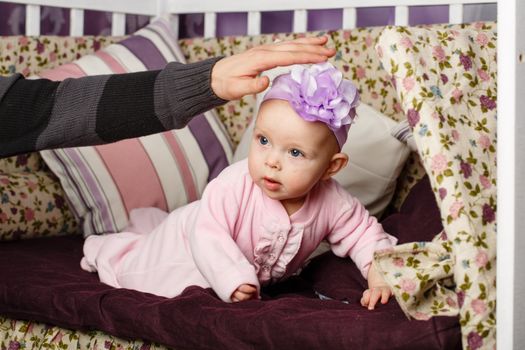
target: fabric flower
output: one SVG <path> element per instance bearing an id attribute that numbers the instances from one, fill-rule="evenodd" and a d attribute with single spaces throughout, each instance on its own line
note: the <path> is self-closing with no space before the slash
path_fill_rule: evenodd
<path id="1" fill-rule="evenodd" d="M 457 307 L 456 301 L 450 297 L 447 297 L 446 300 L 447 305 L 449 305 L 451 307 Z"/>
<path id="2" fill-rule="evenodd" d="M 462 307 L 464 302 L 465 297 L 465 293 L 464 291 L 460 291 L 458 292 L 457 293 L 458 303 L 460 308 Z"/>
<path id="3" fill-rule="evenodd" d="M 24 155 L 20 155 L 16 156 L 16 160 L 15 163 L 17 167 L 21 167 L 26 165 L 28 164 L 28 160 L 29 156 L 28 154 L 22 154 Z"/>
<path id="4" fill-rule="evenodd" d="M 475 258 L 476 264 L 479 268 L 485 267 L 488 262 L 488 256 L 486 252 L 481 250 L 477 253 L 477 254 Z"/>
<path id="5" fill-rule="evenodd" d="M 471 67 L 472 69 L 472 62 L 469 56 L 465 55 L 460 55 L 460 61 L 463 66 L 465 70 L 470 70 Z"/>
<path id="6" fill-rule="evenodd" d="M 406 292 L 410 293 L 414 292 L 416 288 L 416 284 L 413 280 L 409 279 L 404 279 L 400 281 L 400 283 L 401 289 Z"/>
<path id="7" fill-rule="evenodd" d="M 445 51 L 444 50 L 442 46 L 435 46 L 433 49 L 432 53 L 435 58 L 440 62 L 441 62 L 445 61 L 446 57 Z"/>
<path id="8" fill-rule="evenodd" d="M 458 102 L 459 102 L 460 98 L 464 95 L 463 94 L 462 90 L 456 88 L 452 91 L 452 95 L 455 101 Z"/>
<path id="9" fill-rule="evenodd" d="M 404 265 L 404 259 L 400 257 L 395 257 L 397 258 L 394 258 L 393 262 L 395 266 L 399 267 L 403 267 Z"/>
<path id="10" fill-rule="evenodd" d="M 400 41 L 400 45 L 405 48 L 408 49 L 412 48 L 413 46 L 413 44 L 410 38 L 408 37 L 403 37 Z"/>
<path id="11" fill-rule="evenodd" d="M 489 179 L 486 177 L 482 175 L 480 175 L 479 178 L 480 184 L 484 187 L 482 188 L 487 189 L 491 188 L 492 185 Z"/>
<path id="12" fill-rule="evenodd" d="M 407 92 L 411 90 L 415 85 L 415 81 L 413 77 L 405 77 L 402 83 L 404 88 Z"/>
<path id="13" fill-rule="evenodd" d="M 65 201 L 64 197 L 61 196 L 55 193 L 53 195 L 54 203 L 57 208 L 62 209 L 65 207 Z"/>
<path id="14" fill-rule="evenodd" d="M 489 110 L 496 108 L 496 104 L 495 100 L 491 98 L 484 95 L 483 94 L 480 98 L 480 102 L 482 106 Z"/>
<path id="15" fill-rule="evenodd" d="M 472 168 L 470 164 L 463 161 L 461 161 L 460 166 L 462 172 L 465 179 L 468 179 L 472 174 Z"/>
<path id="16" fill-rule="evenodd" d="M 359 65 L 356 69 L 356 75 L 357 79 L 362 79 L 366 77 L 366 72 L 364 68 L 360 66 Z"/>
<path id="17" fill-rule="evenodd" d="M 478 143 L 480 144 L 481 148 L 485 150 L 489 148 L 491 144 L 490 138 L 486 135 L 481 135 L 478 139 Z"/>
<path id="18" fill-rule="evenodd" d="M 487 35 L 484 33 L 479 33 L 476 38 L 476 42 L 481 46 L 487 45 L 489 41 Z"/>
<path id="19" fill-rule="evenodd" d="M 485 203 L 483 206 L 482 211 L 482 216 L 483 222 L 488 223 L 490 223 L 494 221 L 495 219 L 495 214 L 494 210 L 489 204 Z"/>
<path id="20" fill-rule="evenodd" d="M 486 81 L 490 80 L 490 77 L 488 73 L 484 70 L 480 68 L 477 71 L 478 75 L 482 81 Z"/>
<path id="21" fill-rule="evenodd" d="M 475 299 L 471 302 L 471 306 L 474 312 L 479 315 L 479 314 L 483 314 L 486 310 L 486 305 L 484 301 L 479 299 Z"/>
<path id="22" fill-rule="evenodd" d="M 45 50 L 45 48 L 44 44 L 39 41 L 37 43 L 37 47 L 36 47 L 38 54 L 42 54 Z"/>
<path id="23" fill-rule="evenodd" d="M 331 63 L 315 64 L 310 66 L 300 65 L 293 66 L 290 73 L 280 75 L 274 80 L 270 89 L 263 100 L 274 99 L 287 100 L 298 115 L 308 121 L 319 121 L 325 123 L 335 134 L 341 147 L 346 139 L 346 134 L 349 126 L 355 117 L 355 109 L 359 102 L 359 94 L 356 87 L 348 80 L 343 78 L 342 72 L 336 69 Z M 344 137 L 342 144 L 340 137 Z"/>
<path id="24" fill-rule="evenodd" d="M 20 349 L 20 343 L 17 341 L 10 341 L 9 343 L 8 350 L 16 350 Z"/>
<path id="25" fill-rule="evenodd" d="M 477 333 L 473 331 L 468 334 L 467 339 L 469 349 L 474 350 L 481 348 L 483 345 L 483 340 L 481 336 Z"/>
<path id="26" fill-rule="evenodd" d="M 447 169 L 447 160 L 445 156 L 440 153 L 433 156 L 432 159 L 431 169 L 436 172 L 439 173 Z"/>
<path id="27" fill-rule="evenodd" d="M 464 206 L 464 203 L 461 201 L 454 201 L 450 207 L 449 210 L 450 214 L 453 219 L 457 219 L 461 210 Z"/>
<path id="28" fill-rule="evenodd" d="M 35 219 L 35 214 L 34 210 L 30 208 L 26 208 L 24 212 L 24 217 L 26 221 L 31 221 Z"/>
<path id="29" fill-rule="evenodd" d="M 413 109 L 409 109 L 407 112 L 407 119 L 409 124 L 412 128 L 419 122 L 420 118 L 419 112 L 417 110 Z"/>

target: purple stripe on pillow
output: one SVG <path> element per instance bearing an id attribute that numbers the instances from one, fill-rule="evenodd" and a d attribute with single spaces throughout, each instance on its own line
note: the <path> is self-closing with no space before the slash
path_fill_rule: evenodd
<path id="1" fill-rule="evenodd" d="M 72 177 L 70 170 L 70 169 L 65 163 L 63 159 L 57 153 L 57 151 L 49 151 L 48 156 L 52 157 L 56 163 L 60 164 L 59 166 L 61 167 L 63 171 L 67 174 L 67 178 L 71 179 Z M 80 190 L 77 183 L 75 181 L 71 181 L 72 184 L 75 189 L 79 194 L 79 198 L 82 202 L 84 206 L 84 207 L 88 207 L 88 205 L 84 197 L 80 195 Z M 75 205 L 69 205 L 72 210 L 76 218 L 80 218 L 81 216 L 77 209 Z M 65 197 L 68 202 L 70 200 L 69 199 L 67 195 Z"/>
<path id="2" fill-rule="evenodd" d="M 89 188 L 89 190 L 92 195 L 101 214 L 102 223 L 104 227 L 102 232 L 99 230 L 93 230 L 93 232 L 99 233 L 118 232 L 118 228 L 112 219 L 112 214 L 108 207 L 108 201 L 100 189 L 96 179 L 93 176 L 90 170 L 86 165 L 86 162 L 82 159 L 77 150 L 73 149 L 64 149 L 64 151 L 72 160 L 76 162 L 77 168 L 81 173 L 84 180 Z"/>
<path id="3" fill-rule="evenodd" d="M 172 45 L 164 36 L 164 32 L 160 31 L 163 29 L 152 27 L 154 26 L 151 26 L 147 28 L 143 28 L 142 30 L 151 32 L 151 33 L 155 34 L 162 43 L 166 46 L 173 57 L 173 61 L 185 63 L 185 61 L 180 61 Z"/>
<path id="4" fill-rule="evenodd" d="M 186 59 L 182 53 L 182 52 L 178 46 L 178 40 L 166 21 L 162 20 L 158 20 L 152 25 L 148 28 L 144 28 L 150 30 L 156 33 L 163 42 L 168 46 L 176 61 L 183 62 L 181 63 L 186 63 Z M 166 33 L 169 36 L 166 39 Z"/>
<path id="5" fill-rule="evenodd" d="M 215 133 L 204 115 L 200 115 L 193 118 L 188 125 L 190 130 L 197 141 L 208 166 L 209 171 L 208 182 L 215 178 L 224 168 L 228 166 L 228 160 L 223 148 Z"/>
<path id="6" fill-rule="evenodd" d="M 166 60 L 155 44 L 145 37 L 137 35 L 128 38 L 120 42 L 119 44 L 124 46 L 134 54 L 145 66 L 149 70 L 156 70 L 164 68 L 168 62 Z"/>

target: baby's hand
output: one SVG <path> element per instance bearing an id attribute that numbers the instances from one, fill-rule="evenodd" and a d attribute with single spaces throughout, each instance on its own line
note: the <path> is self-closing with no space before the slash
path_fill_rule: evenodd
<path id="1" fill-rule="evenodd" d="M 231 298 L 232 302 L 236 302 L 248 300 L 257 298 L 257 289 L 255 286 L 248 284 L 242 284 L 233 292 Z"/>
<path id="2" fill-rule="evenodd" d="M 368 308 L 369 310 L 373 310 L 378 301 L 380 300 L 382 304 L 386 304 L 392 294 L 392 291 L 384 281 L 383 277 L 377 272 L 373 264 L 370 267 L 367 278 L 368 280 L 368 286 L 369 288 L 364 291 L 361 300 L 361 305 Z"/>
<path id="3" fill-rule="evenodd" d="M 368 308 L 369 310 L 373 310 L 378 301 L 381 300 L 381 304 L 385 304 L 388 302 L 389 298 L 392 294 L 392 293 L 389 287 L 385 285 L 381 286 L 371 287 L 365 290 L 361 299 L 361 305 Z"/>

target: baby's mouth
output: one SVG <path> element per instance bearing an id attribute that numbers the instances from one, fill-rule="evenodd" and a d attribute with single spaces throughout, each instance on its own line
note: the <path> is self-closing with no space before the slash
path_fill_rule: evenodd
<path id="1" fill-rule="evenodd" d="M 263 180 L 263 181 L 265 188 L 271 191 L 275 191 L 279 188 L 281 184 L 273 179 L 268 177 L 264 177 Z"/>

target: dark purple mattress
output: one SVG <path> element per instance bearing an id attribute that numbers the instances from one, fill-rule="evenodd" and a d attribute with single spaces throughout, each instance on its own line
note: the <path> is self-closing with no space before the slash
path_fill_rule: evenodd
<path id="1" fill-rule="evenodd" d="M 158 342 L 177 349 L 444 349 L 461 349 L 461 336 L 457 317 L 435 317 L 428 321 L 408 320 L 394 299 L 371 312 L 360 306 L 359 301 L 366 282 L 349 259 L 340 259 L 329 253 L 317 258 L 298 276 L 264 290 L 263 300 L 229 304 L 220 301 L 212 291 L 190 286 L 178 297 L 170 299 L 130 290 L 113 288 L 99 282 L 97 275 L 81 271 L 79 264 L 82 253 L 82 237 L 66 236 L 60 237 L 0 243 L 0 314 L 17 319 L 33 320 L 67 328 L 85 330 L 97 329 L 119 337 Z M 390 215 L 382 222 L 387 231 L 398 236 L 401 242 L 428 240 L 441 229 L 439 214 L 427 179 L 415 186 L 400 212 Z M 319 300 L 317 292 L 334 300 Z"/>

